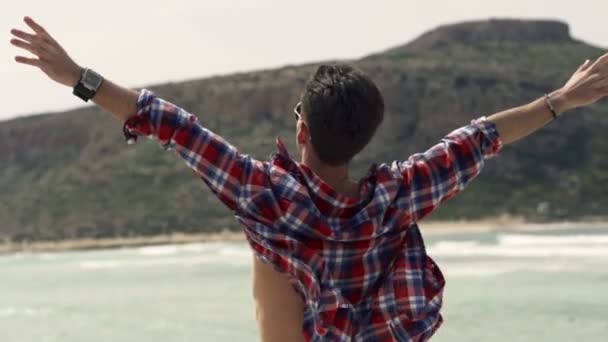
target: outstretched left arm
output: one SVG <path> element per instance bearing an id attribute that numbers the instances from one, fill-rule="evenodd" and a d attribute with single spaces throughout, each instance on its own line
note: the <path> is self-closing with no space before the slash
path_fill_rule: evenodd
<path id="1" fill-rule="evenodd" d="M 608 95 L 608 54 L 605 54 L 593 62 L 587 60 L 577 69 L 565 85 L 550 94 L 549 98 L 540 98 L 526 105 L 503 111 L 490 116 L 488 120 L 495 123 L 503 143 L 508 144 L 521 139 L 535 132 L 553 120 L 557 116 L 572 109 L 589 105 L 595 103 Z M 550 110 L 551 106 L 554 112 Z"/>

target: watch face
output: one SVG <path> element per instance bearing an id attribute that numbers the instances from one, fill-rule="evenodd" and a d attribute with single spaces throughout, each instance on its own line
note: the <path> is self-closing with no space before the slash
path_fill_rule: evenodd
<path id="1" fill-rule="evenodd" d="M 97 91 L 103 80 L 103 78 L 99 75 L 93 71 L 89 69 L 88 68 L 85 72 L 82 82 L 85 87 L 91 90 L 96 91 Z"/>

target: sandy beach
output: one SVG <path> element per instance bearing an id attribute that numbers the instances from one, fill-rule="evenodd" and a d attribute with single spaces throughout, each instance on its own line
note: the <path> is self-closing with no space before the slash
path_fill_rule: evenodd
<path id="1" fill-rule="evenodd" d="M 56 252 L 97 249 L 109 249 L 160 245 L 197 243 L 212 242 L 245 242 L 245 235 L 240 231 L 224 231 L 217 233 L 185 234 L 176 234 L 145 237 L 133 237 L 90 239 L 79 239 L 56 241 L 43 241 L 23 243 L 0 242 L 0 254 L 17 253 Z M 583 221 L 566 221 L 535 223 L 519 218 L 506 216 L 495 218 L 471 221 L 427 221 L 418 223 L 424 235 L 454 234 L 463 233 L 499 231 L 516 232 L 530 232 L 534 231 L 585 228 L 608 228 L 608 219 L 594 219 Z"/>

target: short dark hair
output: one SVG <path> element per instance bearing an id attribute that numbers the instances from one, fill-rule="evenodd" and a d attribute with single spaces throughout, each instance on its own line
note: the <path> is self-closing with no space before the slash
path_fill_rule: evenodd
<path id="1" fill-rule="evenodd" d="M 366 74 L 350 65 L 342 64 L 320 65 L 306 85 L 302 97 L 302 114 L 309 128 L 311 137 L 311 143 L 320 160 L 329 165 L 336 166 L 346 164 L 369 143 L 384 116 L 384 102 L 379 89 Z"/>

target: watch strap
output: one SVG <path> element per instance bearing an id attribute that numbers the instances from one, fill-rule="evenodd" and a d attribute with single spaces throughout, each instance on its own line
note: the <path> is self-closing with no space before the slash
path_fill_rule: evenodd
<path id="1" fill-rule="evenodd" d="M 79 83 L 75 86 L 72 93 L 84 101 L 87 102 L 92 98 L 95 96 L 96 92 L 93 90 L 89 89 L 86 87 L 84 85 L 80 80 Z"/>

